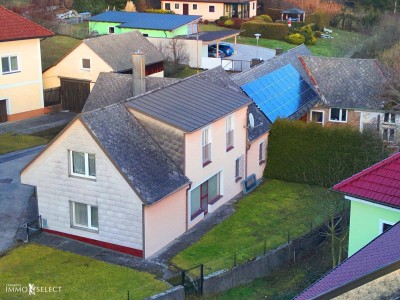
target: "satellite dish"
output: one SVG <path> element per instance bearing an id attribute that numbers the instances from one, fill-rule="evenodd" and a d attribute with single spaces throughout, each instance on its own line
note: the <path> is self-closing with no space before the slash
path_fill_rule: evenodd
<path id="1" fill-rule="evenodd" d="M 252 113 L 250 113 L 249 116 L 249 123 L 251 128 L 254 128 L 254 124 L 255 126 L 254 121 L 255 123 L 254 117 Z"/>

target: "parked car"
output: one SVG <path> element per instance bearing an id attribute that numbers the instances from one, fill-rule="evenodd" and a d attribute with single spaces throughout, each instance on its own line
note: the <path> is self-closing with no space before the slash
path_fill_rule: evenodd
<path id="1" fill-rule="evenodd" d="M 234 48 L 230 45 L 226 43 L 219 43 L 218 47 L 219 49 L 220 50 L 225 53 L 225 56 L 231 56 L 234 52 Z M 209 52 L 210 50 L 211 49 L 216 49 L 217 47 L 217 45 L 216 44 L 212 44 L 208 46 Z"/>
<path id="2" fill-rule="evenodd" d="M 208 48 L 208 57 L 212 57 L 216 58 L 217 56 L 217 49 L 215 48 Z M 218 55 L 219 58 L 224 58 L 226 56 L 224 52 L 221 50 L 219 50 Z"/>

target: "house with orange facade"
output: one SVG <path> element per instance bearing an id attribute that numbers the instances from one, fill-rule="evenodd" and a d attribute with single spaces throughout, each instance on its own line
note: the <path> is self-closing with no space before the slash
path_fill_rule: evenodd
<path id="1" fill-rule="evenodd" d="M 223 69 L 218 68 L 176 81 L 167 81 L 163 78 L 145 78 L 142 68 L 141 76 L 113 73 L 101 73 L 82 111 L 21 173 L 22 182 L 36 187 L 39 211 L 44 231 L 145 258 L 151 256 L 202 220 L 206 216 L 231 199 L 254 188 L 261 177 L 266 164 L 266 152 L 269 124 L 261 120 L 257 109 Z"/>
<path id="2" fill-rule="evenodd" d="M 197 15 L 202 16 L 202 19 L 212 21 L 219 19 L 222 15 L 231 18 L 250 18 L 256 16 L 257 10 L 257 1 L 247 0 L 213 0 L 209 1 L 201 0 L 193 0 L 189 1 L 179 0 L 174 0 L 170 1 L 166 0 L 162 0 L 161 5 L 162 9 L 172 11 L 176 14 L 183 15 Z"/>
<path id="3" fill-rule="evenodd" d="M 46 112 L 44 105 L 41 57 L 40 40 L 44 38 L 54 36 L 52 32 L 37 24 L 5 8 L 0 6 L 0 52 L 1 62 L 0 85 L 0 122 L 13 121 L 38 116 Z"/>

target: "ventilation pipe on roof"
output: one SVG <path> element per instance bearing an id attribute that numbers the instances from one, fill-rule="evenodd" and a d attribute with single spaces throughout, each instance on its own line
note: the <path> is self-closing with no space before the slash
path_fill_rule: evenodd
<path id="1" fill-rule="evenodd" d="M 146 92 L 145 79 L 145 57 L 143 53 L 139 51 L 136 51 L 136 52 L 132 54 L 132 66 L 133 88 L 133 96 L 135 96 L 143 94 Z"/>

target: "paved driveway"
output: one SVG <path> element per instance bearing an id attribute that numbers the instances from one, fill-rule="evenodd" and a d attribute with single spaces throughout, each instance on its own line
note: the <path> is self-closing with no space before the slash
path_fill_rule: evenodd
<path id="1" fill-rule="evenodd" d="M 4 155 L 0 155 L 0 241 L 0 253 L 16 244 L 18 239 L 25 237 L 17 235 L 19 226 L 37 216 L 37 204 L 35 198 L 31 197 L 34 191 L 33 186 L 21 185 L 20 180 L 19 171 L 44 147 L 40 146 L 31 149 L 19 151 Z"/>
<path id="2" fill-rule="evenodd" d="M 229 57 L 226 58 L 228 59 L 241 60 L 245 60 L 250 61 L 254 58 L 257 58 L 257 46 L 256 46 L 237 44 L 236 47 L 236 53 Z M 258 57 L 262 59 L 262 60 L 266 60 L 270 59 L 274 57 L 276 53 L 276 50 L 262 47 L 258 47 Z M 230 43 L 231 46 L 234 47 L 234 44 Z"/>

